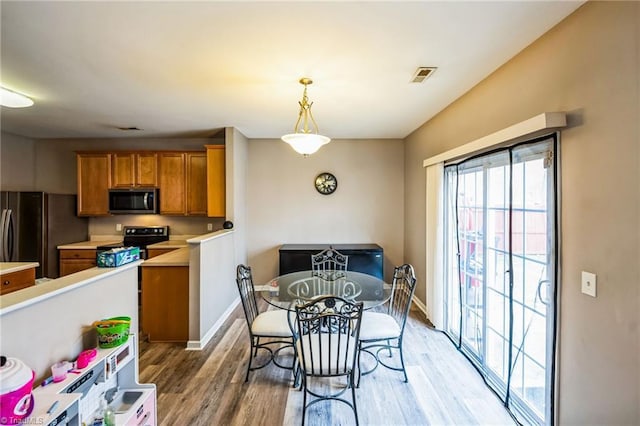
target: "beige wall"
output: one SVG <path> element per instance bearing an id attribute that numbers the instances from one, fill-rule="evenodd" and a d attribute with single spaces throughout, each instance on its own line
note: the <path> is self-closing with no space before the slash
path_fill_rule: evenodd
<path id="1" fill-rule="evenodd" d="M 248 156 L 247 216 L 248 224 L 248 262 L 252 267 L 256 283 L 267 281 L 278 274 L 278 248 L 283 243 L 376 243 L 383 247 L 385 256 L 385 276 L 390 277 L 393 265 L 403 262 L 404 188 L 403 142 L 396 140 L 334 140 L 306 159 L 280 140 L 250 140 Z M 321 195 L 315 189 L 313 183 L 316 176 L 323 171 L 330 171 L 338 178 L 338 188 L 333 195 Z"/>
<path id="2" fill-rule="evenodd" d="M 570 126 L 561 134 L 561 270 L 559 324 L 559 425 L 640 425 L 640 248 L 640 169 L 639 44 L 640 2 L 589 2 L 468 93 L 408 137 L 405 151 L 406 195 L 405 259 L 418 266 L 417 276 L 424 276 L 425 241 L 425 172 L 421 162 L 429 157 L 546 111 L 567 111 Z M 579 292 L 581 270 L 597 273 L 598 297 L 594 299 Z M 423 280 L 417 295 L 424 301 L 425 290 Z"/>
<path id="3" fill-rule="evenodd" d="M 2 132 L 0 136 L 0 190 L 15 191 L 24 191 L 33 190 L 36 180 L 35 141 L 30 139 Z"/>

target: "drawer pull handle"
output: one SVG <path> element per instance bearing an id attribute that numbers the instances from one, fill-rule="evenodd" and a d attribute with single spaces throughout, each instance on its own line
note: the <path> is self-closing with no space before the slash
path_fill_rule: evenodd
<path id="1" fill-rule="evenodd" d="M 144 416 L 138 423 L 139 426 L 144 424 L 149 418 L 150 416 L 150 412 L 146 412 Z"/>

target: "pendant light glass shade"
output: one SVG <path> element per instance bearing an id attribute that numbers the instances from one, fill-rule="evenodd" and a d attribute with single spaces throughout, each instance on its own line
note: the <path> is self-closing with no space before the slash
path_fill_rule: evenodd
<path id="1" fill-rule="evenodd" d="M 299 115 L 294 128 L 294 133 L 288 134 L 281 137 L 283 141 L 291 145 L 295 151 L 305 156 L 315 153 L 320 147 L 330 142 L 331 138 L 318 134 L 318 126 L 314 119 L 311 111 L 311 107 L 313 103 L 308 101 L 307 92 L 307 85 L 312 84 L 312 80 L 308 78 L 301 78 L 299 82 L 304 85 L 303 99 L 299 102 L 300 108 Z"/>

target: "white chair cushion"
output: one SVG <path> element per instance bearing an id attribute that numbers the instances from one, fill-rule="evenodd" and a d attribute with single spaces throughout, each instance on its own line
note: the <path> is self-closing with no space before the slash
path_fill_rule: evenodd
<path id="1" fill-rule="evenodd" d="M 338 334 L 320 333 L 321 334 L 303 335 L 296 343 L 297 355 L 302 368 L 305 364 L 307 374 L 320 374 L 324 375 L 345 373 L 345 360 L 347 369 L 351 369 L 354 353 L 357 348 L 357 343 L 353 337 L 345 334 L 340 334 L 340 344 L 338 344 Z M 322 355 L 320 352 L 320 346 L 322 349 Z"/>
<path id="2" fill-rule="evenodd" d="M 286 310 L 278 309 L 280 310 L 267 311 L 259 314 L 254 321 L 251 328 L 253 335 L 257 336 L 272 337 L 291 337 L 292 333 L 289 324 Z"/>
<path id="3" fill-rule="evenodd" d="M 392 316 L 384 313 L 372 312 L 363 312 L 360 334 L 360 340 L 373 340 L 393 338 L 398 337 L 401 331 L 400 327 Z"/>

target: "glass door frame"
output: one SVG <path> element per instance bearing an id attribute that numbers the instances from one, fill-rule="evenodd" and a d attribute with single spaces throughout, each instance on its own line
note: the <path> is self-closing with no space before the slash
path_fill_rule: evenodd
<path id="1" fill-rule="evenodd" d="M 544 419 L 547 424 L 554 425 L 556 400 L 555 388 L 557 383 L 556 370 L 559 306 L 560 211 L 559 152 L 558 146 L 559 134 L 554 133 L 506 147 L 502 147 L 473 157 L 487 156 L 500 151 L 506 151 L 508 156 L 507 167 L 509 174 L 513 173 L 513 150 L 523 145 L 531 145 L 545 141 L 549 142 L 550 157 L 543 159 L 546 168 L 550 169 L 547 175 L 546 226 L 547 232 L 553 232 L 552 236 L 547 235 L 546 264 L 548 281 L 552 284 L 553 294 L 547 294 L 546 299 L 550 302 L 545 316 L 546 322 L 545 334 L 546 338 L 545 369 L 545 408 Z M 487 364 L 487 346 L 486 341 L 488 321 L 486 311 L 487 299 L 487 286 L 486 282 L 487 268 L 483 267 L 482 284 L 483 315 L 482 328 L 483 344 L 476 354 L 474 347 L 468 348 L 464 343 L 464 322 L 465 306 L 460 299 L 467 295 L 462 290 L 462 257 L 458 256 L 457 261 L 458 307 L 453 309 L 460 314 L 459 324 L 452 324 L 451 309 L 446 302 L 452 298 L 453 287 L 448 283 L 445 291 L 444 306 L 445 332 L 453 338 L 457 338 L 457 346 L 471 361 L 477 363 L 486 381 L 508 406 L 513 405 L 522 417 L 528 421 L 538 423 L 539 419 L 521 398 L 503 386 L 504 379 L 496 375 Z M 446 259 L 454 252 L 461 253 L 459 235 L 458 200 L 460 173 L 456 170 L 455 185 L 453 189 L 450 175 L 447 171 L 448 164 L 445 168 L 444 186 L 445 202 L 444 226 L 445 232 L 443 266 L 446 275 L 451 274 L 450 266 L 456 264 L 447 264 Z M 486 267 L 488 246 L 484 239 L 487 235 L 487 218 L 490 207 L 487 202 L 488 177 L 490 168 L 482 164 L 470 167 L 467 171 L 480 170 L 483 178 L 482 223 L 483 246 L 482 261 Z M 508 301 L 511 314 L 509 318 L 509 346 L 520 345 L 513 338 L 513 299 L 512 294 Z M 512 217 L 513 209 L 512 176 L 509 175 L 509 213 Z M 528 306 L 523 292 L 522 321 L 524 325 Z M 509 283 L 513 283 L 513 268 L 508 269 Z M 509 356 L 506 362 L 511 364 L 507 368 L 512 371 L 514 358 Z M 455 192 L 455 207 L 451 206 L 451 190 Z M 455 223 L 452 242 L 450 229 L 452 219 Z M 513 257 L 513 246 L 506 249 L 511 260 Z M 511 371 L 507 371 L 507 385 L 511 384 Z M 524 222 L 524 215 L 527 210 L 524 204 L 521 209 Z M 521 346 L 518 351 L 521 357 L 525 356 Z M 508 230 L 511 239 L 514 232 L 509 226 Z M 527 257 L 523 247 L 522 263 Z M 517 162 L 525 166 L 527 160 Z M 444 282 L 449 283 L 452 278 L 448 278 Z M 451 216 L 451 209 L 456 211 Z M 459 331 L 455 333 L 456 325 Z"/>

